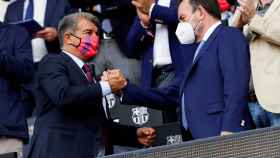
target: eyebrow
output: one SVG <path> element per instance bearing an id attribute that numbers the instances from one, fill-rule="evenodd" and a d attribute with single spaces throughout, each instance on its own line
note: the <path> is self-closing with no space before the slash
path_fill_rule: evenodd
<path id="1" fill-rule="evenodd" d="M 95 30 L 93 29 L 87 29 L 85 30 L 81 31 L 83 32 L 95 32 Z"/>

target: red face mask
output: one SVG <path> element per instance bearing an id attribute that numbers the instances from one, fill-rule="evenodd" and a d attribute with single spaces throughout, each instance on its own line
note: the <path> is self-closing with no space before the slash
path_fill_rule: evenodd
<path id="1" fill-rule="evenodd" d="M 80 38 L 74 35 L 71 35 L 77 38 L 79 38 L 80 42 L 78 46 L 76 46 L 79 50 L 82 55 L 87 59 L 91 59 L 95 56 L 96 56 L 99 46 L 99 38 L 94 32 L 91 36 L 87 36 L 83 38 Z"/>

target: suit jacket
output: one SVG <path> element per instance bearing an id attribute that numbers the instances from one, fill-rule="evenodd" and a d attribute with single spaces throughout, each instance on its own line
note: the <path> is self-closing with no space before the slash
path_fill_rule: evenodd
<path id="1" fill-rule="evenodd" d="M 280 18 L 280 1 L 274 0 L 269 8 L 263 17 L 256 15 L 254 16 L 249 24 L 249 32 L 254 32 L 258 36 L 250 42 L 251 56 L 251 63 L 252 75 L 255 92 L 259 102 L 264 109 L 271 112 L 276 113 L 280 113 L 280 96 L 279 92 L 280 84 L 279 82 L 280 78 L 279 68 L 280 60 L 280 32 L 278 19 Z"/>
<path id="2" fill-rule="evenodd" d="M 44 23 L 46 27 L 53 27 L 57 29 L 59 21 L 66 15 L 75 11 L 71 9 L 71 8 L 67 0 L 47 0 L 47 4 L 45 14 L 45 18 Z M 9 5 L 6 12 L 4 21 L 7 23 L 14 22 L 22 21 L 23 20 L 23 16 L 24 6 L 25 0 L 17 0 Z M 46 46 L 49 53 L 59 53 L 60 51 L 60 47 L 59 43 L 58 38 L 56 40 L 52 42 L 47 42 L 46 40 Z"/>
<path id="3" fill-rule="evenodd" d="M 219 25 L 211 35 L 202 48 L 196 58 L 192 66 L 187 70 L 181 86 L 180 95 L 180 102 L 184 93 L 185 114 L 188 122 L 189 130 L 194 138 L 201 138 L 220 135 L 221 131 L 237 132 L 250 129 L 252 128 L 252 120 L 249 113 L 247 101 L 250 73 L 249 50 L 248 43 L 244 36 L 237 29 Z"/>
<path id="4" fill-rule="evenodd" d="M 142 64 L 141 69 L 142 70 L 141 75 L 141 85 L 147 87 L 151 87 L 152 78 L 153 60 L 153 46 L 154 44 L 153 39 L 141 25 L 138 17 L 136 17 L 134 22 L 130 29 L 128 34 L 127 41 L 128 50 L 126 53 L 127 57 L 137 58 L 141 57 Z M 168 26 L 169 39 L 169 43 L 172 62 L 172 64 L 175 69 L 177 75 L 185 69 L 182 67 L 183 61 L 182 62 L 183 56 L 178 49 L 180 44 L 175 34 L 175 31 L 177 27 L 178 22 L 177 13 L 177 5 L 176 0 L 171 0 L 170 8 L 160 6 L 156 4 L 151 14 L 151 22 L 153 25 L 152 33 L 156 30 L 154 28 L 156 23 L 160 23 L 165 24 Z"/>
<path id="5" fill-rule="evenodd" d="M 107 153 L 112 153 L 112 144 L 118 141 L 120 144 L 127 143 L 132 145 L 136 144 L 136 130 L 133 128 L 123 128 L 114 124 L 107 120 L 102 105 L 102 92 L 99 83 L 93 84 L 89 84 L 86 77 L 78 66 L 69 56 L 64 53 L 58 54 L 50 54 L 43 58 L 39 66 L 38 75 L 36 81 L 36 108 L 38 108 L 39 114 L 37 121 L 36 119 L 34 134 L 32 138 L 30 151 L 28 155 L 29 158 L 57 158 L 66 157 L 70 158 L 85 157 L 95 157 L 100 147 L 100 143 L 104 142 Z M 109 132 L 112 127 L 114 132 Z"/>
<path id="6" fill-rule="evenodd" d="M 0 137 L 3 136 L 28 140 L 28 133 L 26 121 L 25 111 L 26 106 L 24 103 L 24 97 L 25 97 L 22 93 L 21 88 L 22 84 L 29 82 L 33 76 L 33 68 L 32 51 L 30 43 L 30 39 L 27 32 L 22 28 L 17 26 L 11 25 L 5 25 L 0 22 L 0 73 L 1 71 L 0 78 Z"/>

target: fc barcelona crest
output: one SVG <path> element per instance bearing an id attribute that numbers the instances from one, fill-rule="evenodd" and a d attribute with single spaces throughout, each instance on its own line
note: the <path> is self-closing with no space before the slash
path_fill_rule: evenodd
<path id="1" fill-rule="evenodd" d="M 133 123 L 135 123 L 137 125 L 142 125 L 148 122 L 149 118 L 149 114 L 147 110 L 147 107 L 135 107 L 137 108 L 132 108 L 132 117 Z"/>

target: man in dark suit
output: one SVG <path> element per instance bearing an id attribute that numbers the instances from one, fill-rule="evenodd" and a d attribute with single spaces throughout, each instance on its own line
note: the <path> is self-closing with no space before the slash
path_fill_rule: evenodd
<path id="1" fill-rule="evenodd" d="M 181 120 L 183 139 L 187 140 L 228 134 L 251 129 L 253 125 L 247 104 L 248 88 L 250 73 L 249 48 L 247 40 L 239 30 L 221 25 L 219 9 L 216 0 L 182 0 L 179 6 L 178 14 L 181 21 L 177 27 L 176 34 L 181 43 L 188 46 L 195 51 L 191 66 L 185 66 L 185 72 L 182 79 L 174 80 L 173 84 L 161 89 L 156 90 L 143 87 L 136 87 L 129 83 L 124 87 L 122 101 L 131 104 L 137 101 L 138 104 L 146 104 L 156 108 L 165 108 L 164 103 L 176 104 L 179 100 L 180 106 Z M 191 48 L 193 42 L 199 43 L 198 47 Z M 185 53 L 191 52 L 190 48 L 186 47 Z M 171 94 L 178 100 L 172 99 Z M 180 93 L 177 92 L 180 84 Z"/>
<path id="2" fill-rule="evenodd" d="M 228 134 L 241 131 L 247 130 L 252 128 L 252 120 L 249 113 L 247 104 L 248 88 L 250 73 L 249 49 L 247 40 L 239 30 L 221 25 L 219 8 L 216 0 L 182 0 L 179 5 L 178 14 L 180 21 L 176 33 L 181 43 L 191 43 L 195 41 L 200 43 L 194 55 L 192 66 L 186 72 L 180 90 L 181 112 L 181 120 L 184 131 L 189 131 L 194 139 Z"/>
<path id="3" fill-rule="evenodd" d="M 85 63 L 95 56 L 98 50 L 99 40 L 98 34 L 99 28 L 98 20 L 90 14 L 84 13 L 77 13 L 66 16 L 60 23 L 59 28 L 59 37 L 63 51 L 59 54 L 49 54 L 40 62 L 36 84 L 36 100 L 39 113 L 38 119 L 36 120 L 34 134 L 32 138 L 31 147 L 28 158 L 58 158 L 65 157 L 69 158 L 86 157 L 94 157 L 112 153 L 112 144 L 117 143 L 121 144 L 140 145 L 140 143 L 144 145 L 150 145 L 154 138 L 154 129 L 150 128 L 133 128 L 118 126 L 111 122 L 106 103 L 102 103 L 103 97 L 112 92 L 117 92 L 127 84 L 119 70 L 111 70 L 110 74 L 113 78 L 109 81 L 97 81 L 89 66 Z"/>
<path id="4" fill-rule="evenodd" d="M 16 152 L 21 153 L 23 142 L 26 142 L 28 139 L 28 133 L 26 119 L 26 115 L 25 110 L 26 106 L 22 100 L 24 96 L 22 95 L 21 86 L 25 83 L 30 82 L 33 76 L 33 71 L 32 52 L 30 43 L 30 39 L 26 30 L 20 27 L 13 25 L 5 25 L 0 21 L 0 69 L 1 73 L 0 78 L 0 147 L 0 154 L 11 152 Z"/>

